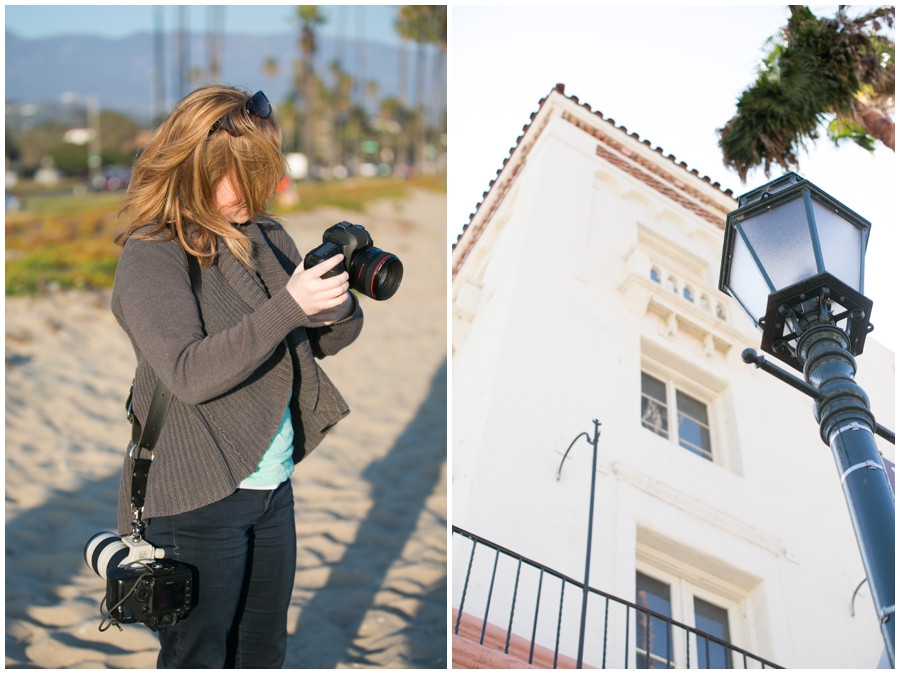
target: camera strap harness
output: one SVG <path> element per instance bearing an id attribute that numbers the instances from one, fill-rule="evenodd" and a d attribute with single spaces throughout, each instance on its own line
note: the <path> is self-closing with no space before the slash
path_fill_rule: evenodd
<path id="1" fill-rule="evenodd" d="M 145 579 L 154 577 L 154 569 L 163 564 L 154 560 L 164 560 L 165 550 L 156 548 L 142 537 L 145 527 L 142 517 L 150 469 L 154 458 L 154 448 L 161 434 L 169 408 L 174 396 L 161 380 L 157 380 L 145 423 L 141 424 L 133 410 L 134 383 L 126 401 L 127 420 L 132 423 L 132 435 L 128 452 L 131 460 L 131 493 L 132 535 L 120 539 L 129 553 L 118 564 L 119 568 L 142 564 L 146 570 L 134 579 L 128 592 L 112 606 L 106 608 L 109 590 L 101 601 L 101 613 L 103 617 L 99 629 L 102 633 L 114 624 L 121 632 L 120 617 L 115 613 L 135 595 L 139 602 L 144 601 L 140 594 L 148 592 Z M 202 290 L 201 272 L 198 259 L 186 252 L 191 286 L 199 312 Z M 144 622 L 155 631 L 174 625 L 190 608 L 185 608 L 183 613 L 177 608 L 173 613 L 165 615 L 166 623 L 155 621 L 159 617 L 154 613 L 152 622 L 138 618 L 138 622 Z M 149 458 L 141 458 L 142 449 L 147 451 Z M 135 622 L 130 617 L 123 622 Z M 204 333 L 202 312 L 200 318 Z M 189 604 L 189 589 L 186 595 Z M 149 587 L 153 587 L 151 580 Z"/>
<path id="2" fill-rule="evenodd" d="M 150 544 L 142 540 L 145 527 L 142 516 L 150 468 L 154 457 L 153 450 L 161 434 L 168 410 L 174 396 L 162 381 L 158 379 L 151 401 L 146 421 L 143 428 L 133 411 L 133 384 L 126 403 L 127 417 L 132 424 L 132 437 L 129 452 L 132 474 L 131 492 L 132 530 L 130 546 L 132 554 L 128 558 L 136 561 L 139 557 L 134 556 L 144 552 L 145 547 L 154 550 Z M 202 282 L 199 262 L 195 256 L 187 254 L 188 267 L 192 289 L 199 311 L 202 292 Z M 142 449 L 149 452 L 149 458 L 139 458 Z M 147 559 L 153 559 L 152 553 Z"/>
<path id="3" fill-rule="evenodd" d="M 144 524 L 141 519 L 150 467 L 153 460 L 153 449 L 158 439 L 173 397 L 171 393 L 161 380 L 157 380 L 146 423 L 143 429 L 133 413 L 130 414 L 132 422 L 132 445 L 130 451 L 132 475 L 131 502 L 133 518 L 132 523 L 132 540 L 137 541 L 142 538 Z M 138 458 L 142 450 L 148 450 L 150 458 Z M 138 436 L 136 442 L 134 435 Z"/>

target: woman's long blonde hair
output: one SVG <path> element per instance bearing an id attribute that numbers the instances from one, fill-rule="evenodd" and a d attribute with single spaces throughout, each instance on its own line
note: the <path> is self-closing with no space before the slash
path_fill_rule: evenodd
<path id="1" fill-rule="evenodd" d="M 242 195 L 250 219 L 267 214 L 265 207 L 285 173 L 285 160 L 281 150 L 281 132 L 274 115 L 266 118 L 248 114 L 245 108 L 250 97 L 237 89 L 224 86 L 208 86 L 194 91 L 181 101 L 158 129 L 135 163 L 129 187 L 118 214 L 128 225 L 115 241 L 122 246 L 130 237 L 171 239 L 177 236 L 185 250 L 199 258 L 202 267 L 212 265 L 216 255 L 216 237 L 220 236 L 233 254 L 251 268 L 251 241 L 219 213 L 215 195 L 216 188 L 223 177 L 228 176 L 237 192 Z M 224 121 L 211 133 L 218 120 Z M 136 231 L 150 224 L 152 229 Z M 241 135 L 230 135 L 228 128 Z"/>

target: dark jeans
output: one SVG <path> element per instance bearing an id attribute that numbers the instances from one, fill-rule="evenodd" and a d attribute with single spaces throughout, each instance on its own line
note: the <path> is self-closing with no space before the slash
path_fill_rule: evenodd
<path id="1" fill-rule="evenodd" d="M 159 633 L 161 647 L 157 668 L 280 668 L 284 662 L 287 637 L 287 612 L 292 591 L 296 566 L 296 537 L 291 483 L 288 479 L 273 491 L 239 489 L 226 499 L 180 515 L 153 518 L 147 528 L 146 537 L 154 546 L 164 548 L 167 557 L 194 566 L 197 574 L 194 608 L 184 620 Z"/>

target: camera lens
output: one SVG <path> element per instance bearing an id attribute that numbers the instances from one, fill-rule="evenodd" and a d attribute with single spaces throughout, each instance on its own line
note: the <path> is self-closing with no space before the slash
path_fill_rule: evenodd
<path id="1" fill-rule="evenodd" d="M 119 565 L 128 554 L 127 546 L 121 541 L 120 537 L 111 532 L 105 531 L 97 534 L 90 539 L 85 547 L 84 556 L 87 566 L 102 579 L 106 580 L 108 569 Z"/>
<path id="2" fill-rule="evenodd" d="M 135 595 L 136 599 L 141 602 L 145 602 L 149 600 L 152 594 L 151 589 L 146 586 L 142 586 L 136 591 Z"/>
<path id="3" fill-rule="evenodd" d="M 350 284 L 352 288 L 376 300 L 386 300 L 393 296 L 399 287 L 403 274 L 403 266 L 398 257 L 375 247 L 369 247 L 355 255 L 352 261 L 350 272 Z"/>

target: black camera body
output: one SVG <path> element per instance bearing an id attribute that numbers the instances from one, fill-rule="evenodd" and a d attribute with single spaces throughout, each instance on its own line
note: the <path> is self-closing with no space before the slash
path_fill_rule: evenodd
<path id="1" fill-rule="evenodd" d="M 169 628 L 188 615 L 193 605 L 195 580 L 192 567 L 177 561 L 163 558 L 165 553 L 139 537 L 120 537 L 108 530 L 93 536 L 85 546 L 84 556 L 87 566 L 106 581 L 106 594 L 104 601 L 107 608 L 101 628 L 108 620 L 111 624 L 128 623 L 145 623 L 153 632 Z"/>
<path id="2" fill-rule="evenodd" d="M 192 606 L 193 584 L 193 573 L 185 564 L 166 559 L 162 559 L 126 567 L 114 567 L 107 570 L 107 606 L 114 607 L 111 611 L 112 617 L 119 623 L 143 623 L 155 632 L 166 629 L 188 614 Z"/>
<path id="3" fill-rule="evenodd" d="M 375 300 L 386 300 L 394 295 L 402 279 L 403 267 L 397 256 L 374 247 L 371 235 L 361 226 L 344 221 L 327 229 L 323 236 L 323 244 L 308 253 L 304 259 L 304 268 L 307 269 L 338 254 L 344 254 L 344 260 L 335 267 L 323 274 L 322 278 L 328 278 L 347 271 L 350 277 L 350 287 L 355 290 Z"/>

